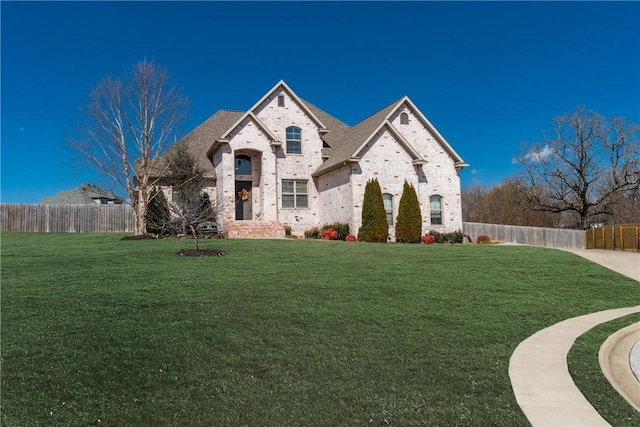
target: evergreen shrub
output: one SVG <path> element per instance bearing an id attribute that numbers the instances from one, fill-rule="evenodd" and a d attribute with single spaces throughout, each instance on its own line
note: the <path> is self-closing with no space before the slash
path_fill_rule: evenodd
<path id="1" fill-rule="evenodd" d="M 362 211 L 362 224 L 358 232 L 358 240 L 368 242 L 387 242 L 388 230 L 388 224 L 386 218 L 386 214 L 380 186 L 377 179 L 372 179 L 367 182 L 365 189 Z"/>
<path id="2" fill-rule="evenodd" d="M 168 233 L 168 227 L 171 217 L 168 203 L 163 191 L 159 187 L 154 187 L 150 195 L 150 198 L 146 208 L 146 233 L 162 235 Z"/>
<path id="3" fill-rule="evenodd" d="M 405 179 L 403 190 L 398 209 L 398 214 L 396 224 L 396 242 L 403 243 L 418 243 L 421 241 L 422 227 L 422 218 L 421 211 L 417 195 L 414 186 L 410 184 Z"/>

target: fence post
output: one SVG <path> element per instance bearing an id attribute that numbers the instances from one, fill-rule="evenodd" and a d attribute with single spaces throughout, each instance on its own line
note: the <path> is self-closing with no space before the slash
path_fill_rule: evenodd
<path id="1" fill-rule="evenodd" d="M 612 236 L 612 250 L 614 250 L 615 251 L 617 247 L 616 244 L 616 236 L 615 227 L 612 226 L 611 228 Z"/>
<path id="2" fill-rule="evenodd" d="M 624 227 L 620 226 L 620 247 L 623 252 L 624 249 L 624 243 L 623 228 Z"/>

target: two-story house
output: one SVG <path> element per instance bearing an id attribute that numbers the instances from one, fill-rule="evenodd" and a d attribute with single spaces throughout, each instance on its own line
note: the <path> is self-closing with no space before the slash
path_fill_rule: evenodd
<path id="1" fill-rule="evenodd" d="M 377 178 L 381 186 L 389 227 L 390 240 L 395 239 L 394 224 L 405 179 L 416 188 L 423 218 L 423 230 L 454 231 L 462 228 L 459 171 L 468 166 L 409 98 L 405 96 L 351 127 L 299 97 L 284 81 L 280 81 L 248 110 L 243 112 L 223 110 L 217 112 L 176 144 L 184 144 L 205 171 L 206 190 L 217 208 L 218 217 L 229 237 L 283 236 L 285 225 L 291 226 L 293 234 L 301 235 L 308 229 L 335 222 L 348 223 L 354 235 L 361 224 L 361 214 L 365 185 L 370 178 Z M 171 197 L 170 188 L 164 187 L 167 197 Z"/>

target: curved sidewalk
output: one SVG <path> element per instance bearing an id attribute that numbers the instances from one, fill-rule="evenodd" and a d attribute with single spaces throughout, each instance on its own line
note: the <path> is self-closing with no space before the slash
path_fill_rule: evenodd
<path id="1" fill-rule="evenodd" d="M 602 371 L 607 379 L 618 392 L 636 411 L 640 412 L 640 377 L 636 363 L 640 361 L 640 352 L 638 352 L 640 345 L 640 322 L 633 324 L 621 329 L 613 334 L 604 342 L 599 351 L 599 361 Z"/>
<path id="2" fill-rule="evenodd" d="M 609 310 L 568 319 L 540 331 L 520 343 L 510 359 L 509 374 L 517 402 L 533 426 L 605 426 L 609 425 L 591 405 L 574 384 L 567 367 L 566 356 L 576 338 L 598 324 L 610 321 L 626 315 L 640 312 L 640 306 Z"/>

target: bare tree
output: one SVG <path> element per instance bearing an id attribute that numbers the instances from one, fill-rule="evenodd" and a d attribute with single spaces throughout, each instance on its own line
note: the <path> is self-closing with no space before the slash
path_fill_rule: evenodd
<path id="1" fill-rule="evenodd" d="M 195 249 L 199 250 L 199 242 L 196 227 L 202 221 L 214 221 L 216 217 L 216 212 L 208 195 L 204 190 L 204 172 L 198 165 L 196 161 L 184 145 L 178 144 L 172 151 L 169 157 L 169 164 L 166 182 L 171 186 L 172 192 L 171 201 L 168 202 L 169 213 L 172 219 L 169 225 L 173 233 L 191 233 L 194 240 Z"/>
<path id="2" fill-rule="evenodd" d="M 525 198 L 535 210 L 563 213 L 567 217 L 572 217 L 575 225 L 584 229 L 606 217 L 614 214 L 615 202 L 625 195 L 637 191 L 640 181 L 640 157 L 637 124 L 627 125 L 623 118 L 618 117 L 608 120 L 594 111 L 579 107 L 574 113 L 554 118 L 555 127 L 552 131 L 552 135 L 543 142 L 528 146 L 524 145 L 519 161 L 524 168 L 523 178 L 529 187 Z"/>
<path id="3" fill-rule="evenodd" d="M 156 160 L 166 149 L 176 136 L 177 127 L 187 113 L 189 101 L 181 95 L 177 86 L 170 84 L 167 70 L 149 61 L 144 60 L 135 64 L 130 72 L 120 77 L 105 77 L 93 89 L 79 111 L 79 123 L 70 139 L 70 145 L 91 165 L 108 176 L 127 197 L 129 202 L 134 206 L 135 234 L 140 235 L 145 233 L 145 213 L 150 190 L 155 184 L 152 174 Z M 153 176 L 163 176 L 155 169 Z"/>
<path id="4" fill-rule="evenodd" d="M 552 227 L 557 227 L 561 225 L 561 219 L 560 214 L 532 210 L 525 200 L 527 188 L 523 180 L 517 177 L 509 177 L 499 183 L 490 187 L 477 184 L 462 189 L 463 221 L 525 226 Z"/>

